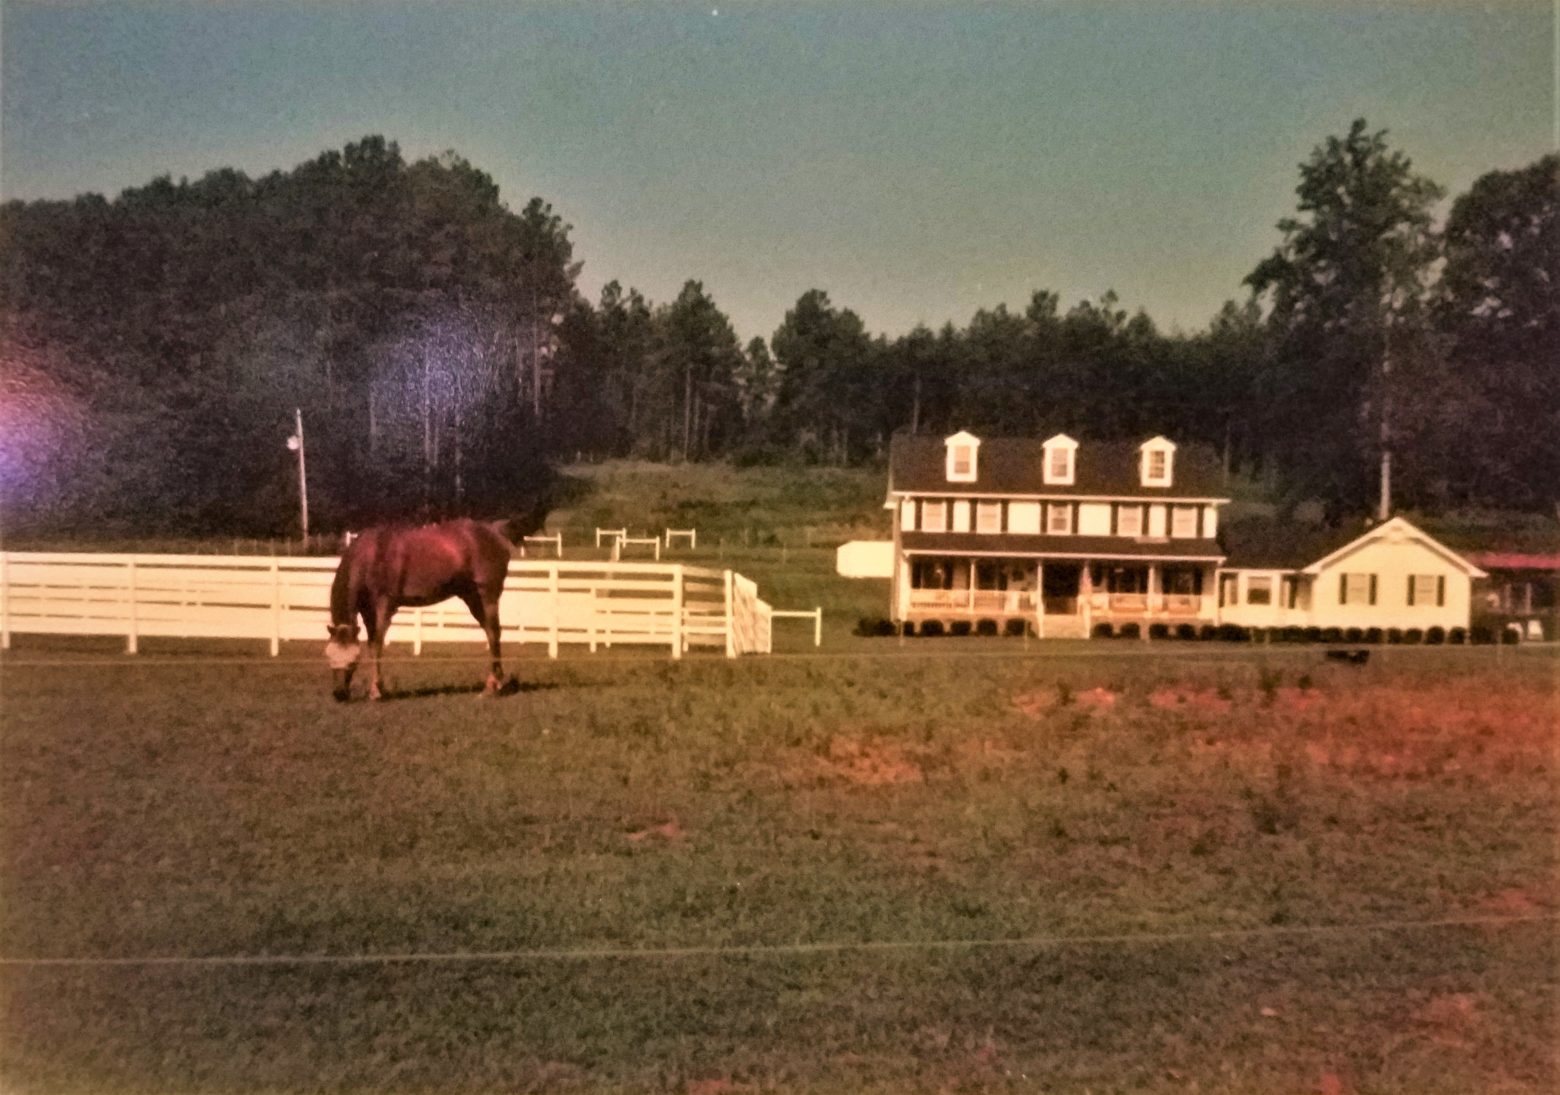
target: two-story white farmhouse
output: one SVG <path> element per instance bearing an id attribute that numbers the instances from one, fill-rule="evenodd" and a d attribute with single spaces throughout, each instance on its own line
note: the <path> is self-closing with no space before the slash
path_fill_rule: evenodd
<path id="1" fill-rule="evenodd" d="M 1217 620 L 1216 574 L 1225 557 L 1217 539 L 1219 507 L 1225 503 L 1220 465 L 1213 451 L 1156 437 L 1139 443 L 1080 442 L 1062 433 L 1045 440 L 980 437 L 962 431 L 949 437 L 897 436 L 891 446 L 887 508 L 894 511 L 892 614 L 898 621 L 1022 621 L 1046 637 L 1088 637 L 1098 624 L 1213 623 Z"/>

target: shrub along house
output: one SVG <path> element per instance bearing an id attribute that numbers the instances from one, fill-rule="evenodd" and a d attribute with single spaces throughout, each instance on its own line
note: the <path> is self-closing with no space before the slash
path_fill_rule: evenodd
<path id="1" fill-rule="evenodd" d="M 1436 627 L 1444 632 L 1469 626 L 1472 579 L 1486 577 L 1483 571 L 1399 516 L 1358 533 L 1329 533 L 1269 522 L 1231 524 L 1223 533 L 1228 558 L 1218 577 L 1219 621 L 1251 628 L 1302 628 L 1425 633 Z"/>
<path id="2" fill-rule="evenodd" d="M 1108 627 L 1215 623 L 1217 615 L 1214 578 L 1225 555 L 1217 540 L 1219 507 L 1229 500 L 1222 494 L 1222 469 L 1214 453 L 1205 447 L 1179 446 L 1162 436 L 1136 443 L 1080 442 L 1062 433 L 1045 440 L 979 437 L 962 431 L 947 438 L 897 435 L 891 445 L 887 508 L 893 511 L 892 618 L 916 626 L 933 620 L 945 626 L 988 624 L 1011 630 L 1028 623 L 1042 637 L 1083 637 Z"/>

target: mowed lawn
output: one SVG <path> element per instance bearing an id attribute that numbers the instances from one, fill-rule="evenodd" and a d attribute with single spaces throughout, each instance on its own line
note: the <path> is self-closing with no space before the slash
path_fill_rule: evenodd
<path id="1" fill-rule="evenodd" d="M 1366 668 L 1335 665 L 1312 650 L 865 640 L 824 655 L 745 659 L 578 656 L 518 661 L 526 689 L 499 701 L 471 695 L 481 663 L 401 656 L 392 677 L 401 699 L 336 706 L 314 649 L 220 663 L 159 654 L 87 657 L 29 644 L 2 660 L 0 950 L 6 958 L 408 956 L 385 961 L 0 966 L 0 1087 L 8 1092 L 989 1091 L 1540 1093 L 1557 1089 L 1557 665 L 1552 651 L 1380 648 Z"/>

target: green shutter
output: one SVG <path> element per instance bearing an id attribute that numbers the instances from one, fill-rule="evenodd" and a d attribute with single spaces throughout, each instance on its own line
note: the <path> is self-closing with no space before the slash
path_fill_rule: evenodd
<path id="1" fill-rule="evenodd" d="M 1414 575 L 1410 574 L 1407 578 L 1407 598 L 1406 602 L 1409 607 L 1415 605 L 1415 589 L 1416 579 Z"/>
<path id="2" fill-rule="evenodd" d="M 1348 603 L 1347 584 L 1348 575 L 1345 573 L 1340 573 L 1339 601 L 1340 605 Z"/>
<path id="3" fill-rule="evenodd" d="M 1445 605 L 1445 594 L 1446 580 L 1444 575 L 1437 577 L 1437 586 L 1436 603 L 1438 607 Z"/>
<path id="4" fill-rule="evenodd" d="M 1374 606 L 1377 602 L 1377 575 L 1371 574 L 1369 580 L 1369 598 L 1368 603 Z"/>

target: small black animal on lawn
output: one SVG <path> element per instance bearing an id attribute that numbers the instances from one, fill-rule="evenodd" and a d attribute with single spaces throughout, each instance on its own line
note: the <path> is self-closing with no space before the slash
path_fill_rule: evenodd
<path id="1" fill-rule="evenodd" d="M 1359 666 L 1366 664 L 1370 655 L 1369 650 L 1330 650 L 1325 653 L 1325 657 L 1329 660 Z"/>

